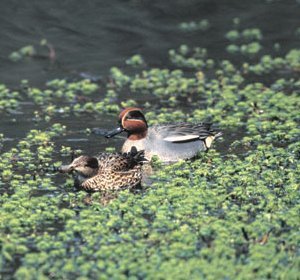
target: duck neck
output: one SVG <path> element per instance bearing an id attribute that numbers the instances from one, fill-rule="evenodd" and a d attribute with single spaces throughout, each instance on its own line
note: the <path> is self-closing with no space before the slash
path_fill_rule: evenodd
<path id="1" fill-rule="evenodd" d="M 147 130 L 145 131 L 138 132 L 132 133 L 128 133 L 128 139 L 133 141 L 140 140 L 146 138 L 147 134 Z"/>
<path id="2" fill-rule="evenodd" d="M 84 171 L 78 172 L 80 176 L 84 177 L 85 178 L 89 178 L 95 176 L 98 172 L 98 168 L 86 168 Z"/>

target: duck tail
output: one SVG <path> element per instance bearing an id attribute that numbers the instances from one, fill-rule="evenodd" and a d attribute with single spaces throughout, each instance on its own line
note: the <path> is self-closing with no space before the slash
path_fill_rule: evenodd
<path id="1" fill-rule="evenodd" d="M 145 159 L 145 154 L 144 150 L 140 150 L 139 152 L 135 146 L 133 146 L 130 151 L 131 152 L 125 153 L 125 156 L 131 160 L 131 161 L 135 163 L 135 164 L 140 163 L 147 161 L 146 157 Z"/>
<path id="2" fill-rule="evenodd" d="M 145 159 L 145 154 L 144 150 L 140 150 L 142 151 L 139 151 L 134 155 L 133 156 L 134 161 L 137 163 L 141 163 L 147 161 L 146 157 Z"/>

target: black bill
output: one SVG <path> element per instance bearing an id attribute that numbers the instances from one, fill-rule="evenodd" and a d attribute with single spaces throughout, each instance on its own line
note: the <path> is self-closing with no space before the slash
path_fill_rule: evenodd
<path id="1" fill-rule="evenodd" d="M 119 127 L 115 129 L 111 131 L 110 131 L 107 133 L 105 135 L 106 138 L 111 138 L 120 133 L 124 131 L 124 129 L 120 127 Z"/>
<path id="2" fill-rule="evenodd" d="M 73 169 L 73 168 L 71 164 L 69 165 L 63 165 L 57 168 L 57 171 L 61 173 L 69 173 L 74 170 Z"/>

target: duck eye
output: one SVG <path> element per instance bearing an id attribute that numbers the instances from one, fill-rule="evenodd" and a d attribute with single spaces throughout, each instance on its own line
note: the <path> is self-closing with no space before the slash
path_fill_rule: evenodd
<path id="1" fill-rule="evenodd" d="M 91 168 L 98 168 L 98 160 L 95 158 L 90 158 L 87 162 L 85 166 Z"/>

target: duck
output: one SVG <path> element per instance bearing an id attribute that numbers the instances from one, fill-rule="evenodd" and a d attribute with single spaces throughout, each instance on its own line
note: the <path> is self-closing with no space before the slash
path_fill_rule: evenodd
<path id="1" fill-rule="evenodd" d="M 142 167 L 145 160 L 143 151 L 138 152 L 118 153 L 102 153 L 95 157 L 83 155 L 76 158 L 69 164 L 60 166 L 57 170 L 61 173 L 73 173 L 75 178 L 75 187 L 88 191 L 105 191 L 125 189 L 126 188 L 130 189 L 139 185 L 142 180 Z"/>
<path id="2" fill-rule="evenodd" d="M 125 132 L 127 133 L 127 138 L 122 147 L 122 152 L 125 153 L 129 151 L 134 147 L 139 151 L 143 150 L 145 158 L 150 161 L 153 156 L 157 156 L 162 162 L 174 162 L 193 158 L 197 156 L 199 152 L 208 151 L 211 147 L 214 140 L 222 135 L 222 133 L 214 131 L 211 127 L 212 123 L 189 123 L 185 122 L 160 124 L 149 127 L 146 119 L 141 109 L 136 107 L 127 107 L 119 114 L 118 127 L 106 133 L 105 137 L 110 138 L 120 133 Z"/>

